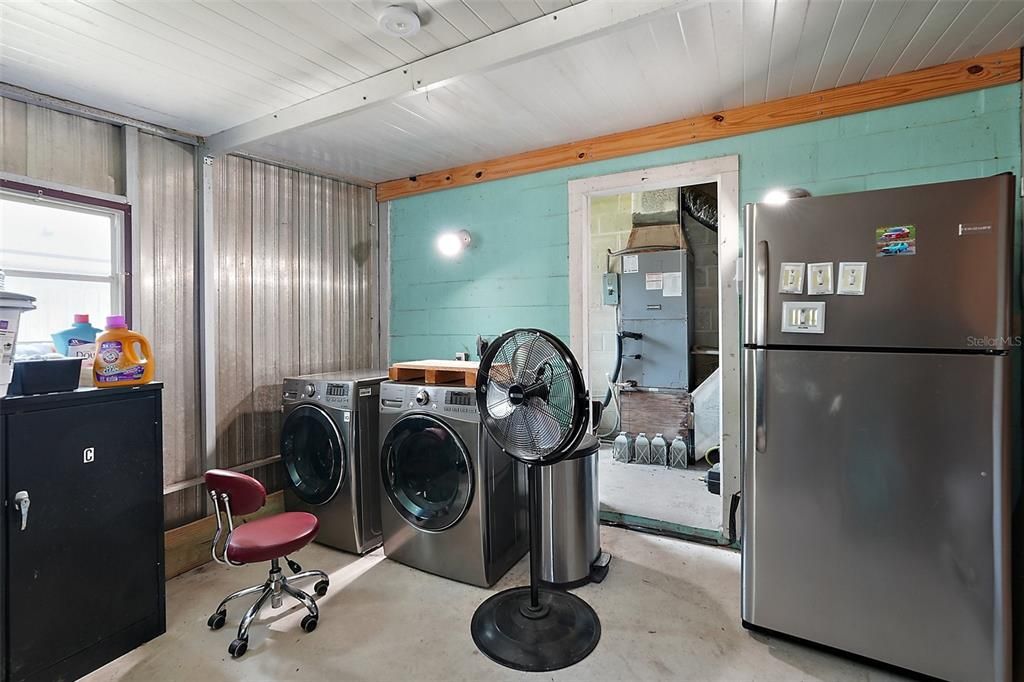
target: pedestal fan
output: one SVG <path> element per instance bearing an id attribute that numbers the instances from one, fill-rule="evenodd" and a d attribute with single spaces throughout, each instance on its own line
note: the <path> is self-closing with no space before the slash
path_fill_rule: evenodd
<path id="1" fill-rule="evenodd" d="M 472 618 L 471 633 L 479 650 L 497 663 L 522 671 L 541 672 L 565 668 L 585 658 L 596 647 L 602 630 L 597 614 L 585 601 L 568 592 L 540 587 L 540 467 L 555 464 L 574 452 L 587 430 L 590 406 L 581 370 L 567 347 L 553 335 L 538 329 L 518 329 L 506 333 L 490 344 L 480 362 L 476 385 L 476 395 L 482 423 L 489 436 L 505 452 L 528 467 L 530 534 L 530 586 L 508 589 L 492 596 L 480 605 Z"/>

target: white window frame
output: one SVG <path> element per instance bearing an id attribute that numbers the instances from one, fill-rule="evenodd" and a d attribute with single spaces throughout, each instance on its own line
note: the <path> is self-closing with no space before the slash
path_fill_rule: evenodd
<path id="1" fill-rule="evenodd" d="M 128 261 L 125 218 L 125 211 L 82 202 L 61 199 L 42 194 L 34 195 L 14 190 L 0 189 L 0 201 L 10 201 L 29 204 L 39 204 L 77 212 L 103 216 L 111 220 L 112 232 L 111 236 L 110 275 L 93 275 L 12 268 L 3 268 L 5 276 L 32 279 L 42 279 L 81 282 L 106 283 L 110 285 L 111 294 L 110 309 L 112 314 L 127 314 L 130 309 L 129 292 L 127 285 Z"/>

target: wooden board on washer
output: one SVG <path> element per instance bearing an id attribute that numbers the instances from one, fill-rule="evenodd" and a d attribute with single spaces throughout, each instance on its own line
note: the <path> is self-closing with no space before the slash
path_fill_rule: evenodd
<path id="1" fill-rule="evenodd" d="M 479 364 L 475 361 L 422 360 L 418 361 L 403 362 L 392 364 L 389 370 L 389 378 L 394 381 L 415 383 L 457 385 L 470 387 L 475 386 Z"/>

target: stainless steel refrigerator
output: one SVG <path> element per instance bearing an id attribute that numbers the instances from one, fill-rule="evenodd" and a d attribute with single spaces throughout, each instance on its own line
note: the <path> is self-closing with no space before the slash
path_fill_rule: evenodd
<path id="1" fill-rule="evenodd" d="M 1011 446 L 1011 289 L 1014 177 L 1008 173 L 990 178 L 748 205 L 745 260 L 742 617 L 746 626 L 781 633 L 924 674 L 952 680 L 1009 680 L 1011 651 L 1009 466 Z"/>

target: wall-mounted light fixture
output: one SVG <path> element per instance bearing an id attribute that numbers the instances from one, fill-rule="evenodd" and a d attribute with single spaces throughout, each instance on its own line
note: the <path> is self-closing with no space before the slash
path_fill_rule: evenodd
<path id="1" fill-rule="evenodd" d="M 457 231 L 450 231 L 442 233 L 437 237 L 436 246 L 439 252 L 444 256 L 450 258 L 455 257 L 470 245 L 471 241 L 471 234 L 466 230 L 459 230 Z"/>
<path id="2" fill-rule="evenodd" d="M 801 188 L 795 188 L 783 189 L 773 189 L 766 193 L 762 200 L 765 204 L 780 205 L 787 203 L 791 199 L 803 198 L 811 196 L 810 192 Z"/>

